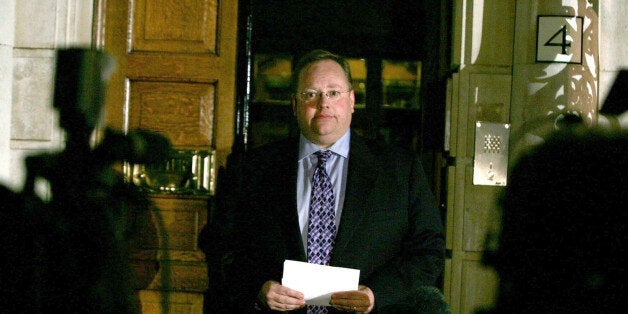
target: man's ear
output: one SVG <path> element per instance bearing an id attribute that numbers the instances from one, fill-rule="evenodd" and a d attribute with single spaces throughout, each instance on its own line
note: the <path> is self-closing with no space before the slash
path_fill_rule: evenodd
<path id="1" fill-rule="evenodd" d="M 297 104 L 296 98 L 294 94 L 292 94 L 291 97 L 291 104 L 293 112 L 293 115 L 296 116 L 297 116 L 297 112 L 296 108 Z"/>
<path id="2" fill-rule="evenodd" d="M 351 89 L 349 97 L 350 95 L 351 105 L 351 112 L 353 113 L 355 109 L 355 94 L 353 89 Z"/>

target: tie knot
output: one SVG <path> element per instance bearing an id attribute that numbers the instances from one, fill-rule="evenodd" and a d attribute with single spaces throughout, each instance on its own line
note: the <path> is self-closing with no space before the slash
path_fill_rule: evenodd
<path id="1" fill-rule="evenodd" d="M 332 153 L 330 150 L 320 150 L 315 153 L 318 159 L 318 162 L 319 166 L 322 165 L 324 165 Z"/>

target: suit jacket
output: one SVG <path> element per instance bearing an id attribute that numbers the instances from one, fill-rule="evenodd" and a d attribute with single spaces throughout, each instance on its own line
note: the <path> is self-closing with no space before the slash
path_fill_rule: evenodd
<path id="1" fill-rule="evenodd" d="M 345 201 L 332 253 L 330 265 L 360 269 L 360 283 L 371 288 L 375 296 L 375 308 L 379 309 L 397 304 L 409 298 L 408 293 L 427 285 L 433 285 L 442 272 L 444 261 L 444 239 L 442 222 L 419 159 L 410 152 L 367 142 L 352 133 L 350 146 Z M 232 301 L 220 306 L 240 312 L 247 312 L 254 308 L 258 293 L 263 283 L 270 279 L 281 282 L 284 259 L 307 261 L 300 234 L 297 214 L 296 191 L 298 147 L 298 138 L 292 138 L 250 151 L 229 170 L 219 210 L 223 216 L 212 226 L 223 233 L 216 238 L 227 254 L 221 255 L 220 293 L 224 293 L 219 299 Z"/>

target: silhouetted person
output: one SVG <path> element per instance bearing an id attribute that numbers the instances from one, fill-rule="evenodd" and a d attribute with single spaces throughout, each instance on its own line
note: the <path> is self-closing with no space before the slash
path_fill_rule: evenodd
<path id="1" fill-rule="evenodd" d="M 134 287 L 127 249 L 141 218 L 146 216 L 149 210 L 149 199 L 143 192 L 125 181 L 113 165 L 122 161 L 146 163 L 165 158 L 170 146 L 168 139 L 152 132 L 138 131 L 126 135 L 111 131 L 106 133 L 100 144 L 93 149 L 89 138 L 99 122 L 103 94 L 102 70 L 106 57 L 97 51 L 77 49 L 65 49 L 57 51 L 54 108 L 59 112 L 59 124 L 65 131 L 65 149 L 56 153 L 42 153 L 25 158 L 26 177 L 23 191 L 15 192 L 0 186 L 0 287 L 0 313 L 139 313 L 138 297 Z M 44 201 L 34 192 L 37 179 L 48 181 L 50 196 Z"/>
<path id="2" fill-rule="evenodd" d="M 628 294 L 625 282 L 628 203 L 628 134 L 591 130 L 575 127 L 552 135 L 542 144 L 535 147 L 517 161 L 511 173 L 508 185 L 500 200 L 501 215 L 501 232 L 497 237 L 497 250 L 485 253 L 485 263 L 495 269 L 499 276 L 499 286 L 496 304 L 488 313 L 615 313 L 624 311 Z"/>

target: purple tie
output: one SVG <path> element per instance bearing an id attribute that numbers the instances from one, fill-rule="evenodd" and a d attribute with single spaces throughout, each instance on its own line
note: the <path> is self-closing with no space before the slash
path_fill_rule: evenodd
<path id="1" fill-rule="evenodd" d="M 327 160 L 331 155 L 331 151 L 326 150 L 324 151 L 319 151 L 315 153 L 318 159 L 318 164 L 313 174 L 308 227 L 307 248 L 307 255 L 309 263 L 325 265 L 329 265 L 331 252 L 333 247 L 336 230 L 335 221 L 335 209 L 334 211 L 335 199 L 330 178 L 325 169 L 325 164 Z M 313 306 L 309 305 L 307 310 L 308 314 L 326 314 L 328 309 L 324 306 Z"/>

